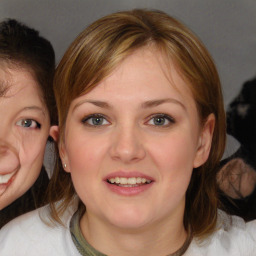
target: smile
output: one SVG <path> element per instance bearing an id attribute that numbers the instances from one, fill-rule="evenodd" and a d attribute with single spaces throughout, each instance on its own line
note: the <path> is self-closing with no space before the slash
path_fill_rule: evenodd
<path id="1" fill-rule="evenodd" d="M 16 170 L 13 172 L 8 174 L 2 175 L 0 175 L 0 183 L 1 185 L 4 184 L 8 183 L 9 181 L 16 172 Z"/>
<path id="2" fill-rule="evenodd" d="M 108 183 L 119 186 L 124 187 L 131 187 L 140 186 L 146 184 L 150 184 L 152 181 L 145 178 L 139 177 L 132 177 L 128 178 L 124 177 L 117 177 L 113 178 L 107 179 Z"/>

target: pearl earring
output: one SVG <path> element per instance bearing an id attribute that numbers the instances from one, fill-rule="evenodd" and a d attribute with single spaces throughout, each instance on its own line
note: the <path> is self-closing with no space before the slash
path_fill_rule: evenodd
<path id="1" fill-rule="evenodd" d="M 64 170 L 67 166 L 66 163 L 64 163 L 64 166 L 63 164 Z"/>

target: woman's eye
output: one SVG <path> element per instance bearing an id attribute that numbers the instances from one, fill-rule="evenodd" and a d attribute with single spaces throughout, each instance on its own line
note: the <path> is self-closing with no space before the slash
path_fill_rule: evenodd
<path id="1" fill-rule="evenodd" d="M 30 128 L 34 129 L 42 127 L 41 126 L 38 122 L 32 119 L 23 119 L 19 120 L 16 124 L 16 125 L 26 128 Z"/>
<path id="2" fill-rule="evenodd" d="M 163 115 L 157 115 L 152 117 L 148 122 L 149 125 L 160 126 L 168 126 L 172 123 L 174 123 L 174 119 L 171 117 L 167 115 L 161 114 Z"/>
<path id="3" fill-rule="evenodd" d="M 83 119 L 82 122 L 87 125 L 92 126 L 99 126 L 108 125 L 109 123 L 106 119 L 106 118 L 100 115 L 90 115 L 90 116 Z"/>

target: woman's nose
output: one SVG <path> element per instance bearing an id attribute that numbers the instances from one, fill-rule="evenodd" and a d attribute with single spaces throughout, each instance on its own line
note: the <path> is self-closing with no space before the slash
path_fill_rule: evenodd
<path id="1" fill-rule="evenodd" d="M 146 153 L 143 143 L 143 140 L 139 130 L 134 127 L 120 127 L 115 131 L 113 132 L 112 137 L 110 153 L 112 158 L 116 160 L 119 160 L 125 163 L 136 162 L 141 160 L 145 157 Z"/>

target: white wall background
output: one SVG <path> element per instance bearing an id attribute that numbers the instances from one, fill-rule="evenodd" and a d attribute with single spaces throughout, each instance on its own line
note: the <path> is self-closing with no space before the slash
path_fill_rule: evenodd
<path id="1" fill-rule="evenodd" d="M 54 47 L 58 62 L 66 49 L 76 36 L 80 32 L 91 22 L 104 15 L 116 11 L 134 8 L 152 8 L 162 10 L 179 19 L 193 30 L 201 39 L 207 47 L 214 59 L 220 75 L 223 87 L 223 93 L 226 106 L 238 93 L 244 81 L 256 76 L 256 0 L 0 0 L 0 20 L 7 18 L 15 18 L 40 31 L 43 36 L 50 40 Z M 226 154 L 231 154 L 238 146 L 235 141 L 229 138 Z"/>

